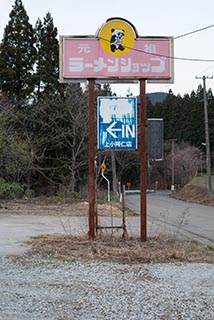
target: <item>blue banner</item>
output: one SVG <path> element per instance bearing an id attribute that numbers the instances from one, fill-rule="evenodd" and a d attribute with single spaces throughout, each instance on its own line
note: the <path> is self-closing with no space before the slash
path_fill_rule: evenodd
<path id="1" fill-rule="evenodd" d="M 98 110 L 97 114 L 98 124 L 98 129 L 97 131 L 98 135 L 97 139 L 98 141 L 98 149 L 137 149 L 137 101 L 136 97 L 98 97 Z"/>

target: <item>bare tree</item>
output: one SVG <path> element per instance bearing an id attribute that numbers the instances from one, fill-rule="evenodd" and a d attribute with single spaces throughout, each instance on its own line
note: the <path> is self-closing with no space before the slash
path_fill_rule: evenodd
<path id="1" fill-rule="evenodd" d="M 46 97 L 30 105 L 25 106 L 17 111 L 13 111 L 12 115 L 13 119 L 9 121 L 9 126 L 26 141 L 30 147 L 30 152 L 33 156 L 34 160 L 34 168 L 37 173 L 36 177 L 34 176 L 33 182 L 40 190 L 44 189 L 55 192 L 60 189 L 66 191 L 72 192 L 78 189 L 81 183 L 86 181 L 86 175 L 88 159 L 87 153 L 88 151 L 88 118 L 87 97 L 79 84 L 68 85 L 64 97 L 59 96 L 55 97 Z"/>
<path id="2" fill-rule="evenodd" d="M 6 98 L 6 102 L 4 99 L 0 101 L 1 108 L 0 115 L 0 177 L 10 182 L 16 182 L 24 184 L 28 184 L 28 178 L 31 174 L 33 170 L 33 158 L 30 152 L 30 147 L 26 141 L 18 134 L 12 128 L 8 128 L 8 121 L 10 117 L 11 106 Z"/>
<path id="3" fill-rule="evenodd" d="M 157 180 L 158 184 L 162 186 L 170 186 L 172 179 L 172 172 L 174 171 L 174 184 L 182 186 L 189 182 L 194 176 L 199 168 L 200 162 L 200 150 L 197 148 L 192 146 L 188 143 L 183 142 L 174 144 L 174 155 L 172 155 L 171 143 L 172 142 L 167 142 L 169 143 L 165 143 L 165 151 L 164 160 L 159 162 L 153 162 L 152 164 L 151 179 L 153 186 Z M 172 161 L 172 156 L 175 158 Z M 174 169 L 172 167 L 174 164 Z"/>

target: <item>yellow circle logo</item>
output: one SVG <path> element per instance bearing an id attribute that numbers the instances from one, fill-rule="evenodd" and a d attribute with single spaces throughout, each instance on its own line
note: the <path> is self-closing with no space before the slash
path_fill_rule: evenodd
<path id="1" fill-rule="evenodd" d="M 99 36 L 100 43 L 105 52 L 112 55 L 117 56 L 121 56 L 126 54 L 133 48 L 135 40 L 135 32 L 131 25 L 126 22 L 122 20 L 113 20 L 108 22 L 100 29 Z"/>

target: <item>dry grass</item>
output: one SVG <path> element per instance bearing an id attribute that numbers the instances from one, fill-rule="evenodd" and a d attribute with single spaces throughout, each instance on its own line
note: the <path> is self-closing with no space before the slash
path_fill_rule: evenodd
<path id="1" fill-rule="evenodd" d="M 207 205 L 212 206 L 214 206 L 214 177 L 212 177 L 213 195 L 210 199 L 207 191 L 207 177 L 205 176 L 199 176 L 197 177 L 196 177 L 189 183 L 176 193 L 173 196 L 174 198 L 185 201 L 195 203 Z"/>
<path id="2" fill-rule="evenodd" d="M 93 241 L 88 240 L 86 237 L 81 237 L 54 235 L 45 235 L 32 238 L 32 239 L 26 243 L 31 245 L 31 249 L 29 250 L 29 254 L 34 255 L 39 254 L 46 257 L 72 261 L 77 259 L 80 260 L 88 260 L 86 261 L 97 260 L 130 264 L 134 263 L 183 262 L 201 262 L 214 263 L 214 247 L 200 244 L 189 240 L 182 241 L 174 240 L 165 240 L 157 238 L 150 239 L 146 242 L 140 242 L 139 239 L 129 239 L 125 241 L 119 238 L 101 237 Z"/>

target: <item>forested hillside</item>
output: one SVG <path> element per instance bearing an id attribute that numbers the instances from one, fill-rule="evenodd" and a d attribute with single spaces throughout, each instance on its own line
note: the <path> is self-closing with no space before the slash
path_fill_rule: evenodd
<path id="1" fill-rule="evenodd" d="M 3 186 L 10 184 L 18 194 L 68 194 L 87 190 L 88 170 L 88 89 L 78 84 L 60 84 L 58 80 L 59 74 L 59 51 L 58 34 L 50 12 L 42 20 L 38 19 L 34 27 L 29 22 L 29 18 L 21 0 L 15 0 L 0 46 L 0 152 L 0 196 Z M 169 185 L 171 177 L 171 141 L 175 138 L 175 175 L 177 184 L 183 184 L 202 166 L 204 171 L 204 159 L 205 151 L 202 144 L 205 140 L 204 125 L 203 88 L 199 85 L 197 92 L 192 92 L 183 96 L 176 96 L 171 92 L 158 94 L 158 101 L 153 99 L 152 95 L 147 95 L 147 118 L 164 118 L 164 133 L 165 149 L 164 160 L 160 163 L 152 163 L 150 180 L 153 184 L 158 180 L 161 185 Z M 139 186 L 139 151 L 105 152 L 96 150 L 96 156 L 98 184 L 101 163 L 105 159 L 107 166 L 106 175 L 112 180 L 112 161 L 116 162 L 116 172 L 117 180 L 123 183 L 131 182 L 133 186 Z M 212 168 L 214 155 L 214 99 L 211 88 L 207 91 L 208 101 L 210 143 L 212 154 Z M 109 85 L 96 85 L 96 96 L 113 95 Z M 5 194 L 10 193 L 6 187 Z"/>
<path id="2" fill-rule="evenodd" d="M 202 148 L 201 142 L 202 143 L 205 141 L 204 122 L 204 113 L 203 92 L 203 88 L 199 84 L 197 92 L 192 91 L 190 94 L 185 94 L 182 98 L 180 95 L 176 96 L 170 90 L 165 99 L 161 102 L 157 103 L 153 106 L 148 100 L 147 107 L 147 114 L 148 118 L 164 118 L 164 140 L 175 139 L 178 141 L 188 141 L 192 145 Z M 212 150 L 214 146 L 214 100 L 213 95 L 210 88 L 207 93 L 208 99 L 209 128 L 210 142 Z"/>
<path id="3" fill-rule="evenodd" d="M 152 105 L 154 105 L 159 102 L 164 102 L 162 101 L 166 98 L 167 94 L 166 92 L 154 92 L 152 93 L 147 93 L 147 96 L 150 101 L 151 101 Z"/>

